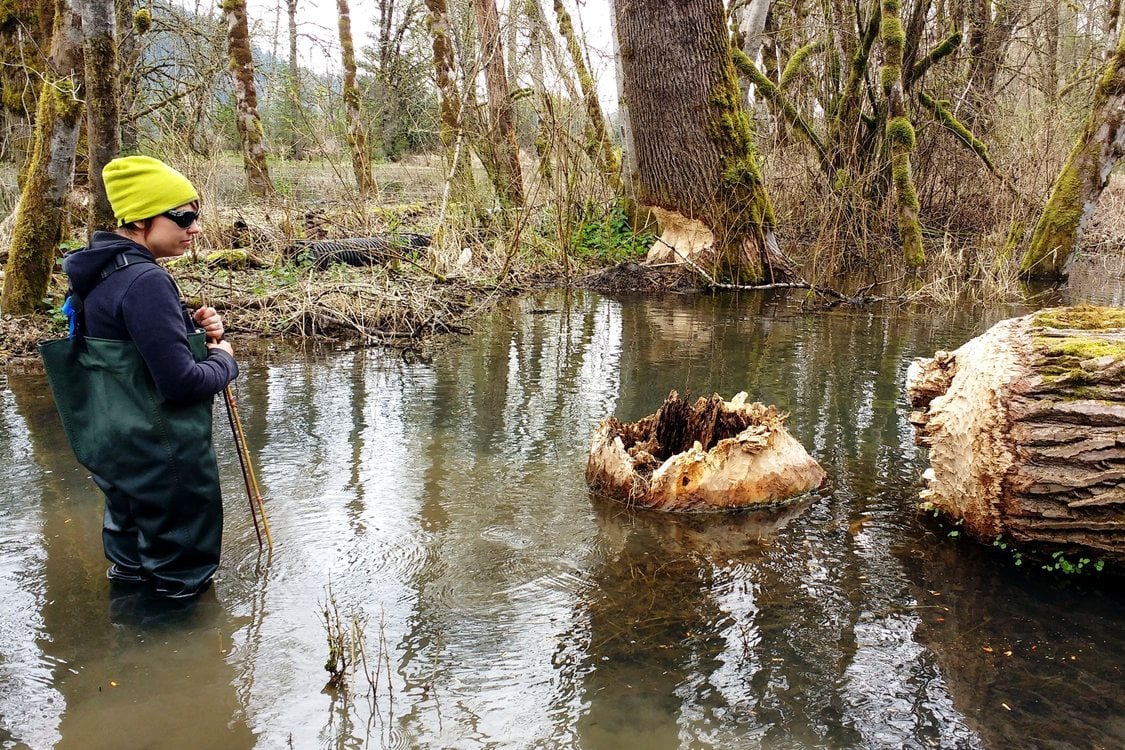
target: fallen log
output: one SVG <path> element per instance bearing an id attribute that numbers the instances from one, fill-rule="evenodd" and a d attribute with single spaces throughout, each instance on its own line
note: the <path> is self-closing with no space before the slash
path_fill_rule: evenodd
<path id="1" fill-rule="evenodd" d="M 1118 562 L 1125 561 L 1125 362 L 1125 310 L 1115 308 L 1077 307 L 1051 309 L 999 323 L 953 352 L 938 351 L 933 358 L 914 360 L 906 375 L 906 395 L 916 411 L 911 414 L 916 443 L 929 447 L 930 467 L 925 474 L 926 487 L 919 495 L 925 506 L 946 515 L 973 538 L 991 543 L 999 536 L 1047 550 L 1068 548 Z"/>
<path id="2" fill-rule="evenodd" d="M 779 505 L 821 486 L 827 478 L 822 468 L 783 427 L 785 416 L 772 406 L 746 402 L 747 393 L 738 393 L 729 403 L 717 395 L 688 404 L 673 390 L 657 412 L 634 423 L 623 423 L 611 416 L 601 421 L 593 433 L 586 472 L 587 483 L 595 493 L 633 505 L 668 511 L 710 511 L 756 509 Z"/>

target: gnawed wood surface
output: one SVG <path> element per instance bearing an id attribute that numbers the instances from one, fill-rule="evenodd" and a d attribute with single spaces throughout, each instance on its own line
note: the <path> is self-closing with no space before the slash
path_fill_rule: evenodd
<path id="1" fill-rule="evenodd" d="M 729 403 L 717 395 L 690 404 L 673 391 L 657 412 L 634 423 L 623 423 L 612 416 L 600 422 L 593 435 L 586 473 L 587 482 L 596 493 L 635 505 L 670 511 L 713 511 L 775 506 L 819 487 L 825 482 L 825 471 L 783 427 L 784 417 L 774 406 L 746 402 L 746 393 L 738 393 Z"/>
<path id="2" fill-rule="evenodd" d="M 930 466 L 921 500 L 961 523 L 968 534 L 987 543 L 999 536 L 1047 547 L 1082 547 L 1102 557 L 1125 559 L 1125 359 L 1125 310 L 1114 308 L 1057 308 L 1002 322 L 953 352 L 937 352 L 933 358 L 914 360 L 906 375 L 906 392 L 912 406 L 920 410 L 911 415 L 918 443 L 930 447 Z"/>

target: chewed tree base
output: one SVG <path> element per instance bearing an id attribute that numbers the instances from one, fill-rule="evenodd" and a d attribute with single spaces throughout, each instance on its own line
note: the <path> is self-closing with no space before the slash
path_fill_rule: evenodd
<path id="1" fill-rule="evenodd" d="M 926 507 L 944 514 L 974 538 L 989 544 L 999 536 L 1044 549 L 1069 549 L 1117 563 L 1125 560 L 1125 447 L 1121 437 L 1125 428 L 1125 311 L 1115 308 L 1080 307 L 1051 309 L 999 323 L 953 352 L 937 352 L 933 358 L 915 360 L 906 375 L 906 395 L 917 410 L 911 415 L 917 442 L 930 448 L 930 465 L 921 497 Z"/>
<path id="2" fill-rule="evenodd" d="M 746 402 L 746 393 L 738 393 L 729 403 L 716 394 L 690 404 L 673 391 L 657 412 L 634 423 L 623 423 L 611 416 L 598 424 L 593 436 L 586 471 L 587 484 L 596 493 L 633 505 L 666 511 L 683 512 L 727 511 L 766 508 L 785 504 L 825 484 L 826 472 L 783 427 L 784 417 L 774 406 Z"/>

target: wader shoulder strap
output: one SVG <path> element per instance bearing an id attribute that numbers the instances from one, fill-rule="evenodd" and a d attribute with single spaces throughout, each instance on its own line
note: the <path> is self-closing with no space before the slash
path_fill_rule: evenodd
<path id="1" fill-rule="evenodd" d="M 85 313 L 83 296 L 69 288 L 62 310 L 68 319 L 69 327 L 68 336 L 75 339 L 80 349 L 85 350 L 85 340 L 86 332 Z M 115 255 L 103 268 L 99 274 L 99 283 L 115 272 L 133 264 L 128 253 L 123 251 Z"/>

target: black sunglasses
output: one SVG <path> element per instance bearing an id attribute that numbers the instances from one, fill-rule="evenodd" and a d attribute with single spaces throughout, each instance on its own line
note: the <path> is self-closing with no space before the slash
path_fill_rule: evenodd
<path id="1" fill-rule="evenodd" d="M 163 213 L 162 215 L 168 218 L 182 229 L 188 229 L 192 224 L 198 220 L 200 215 L 198 211 L 186 210 L 170 210 Z"/>

